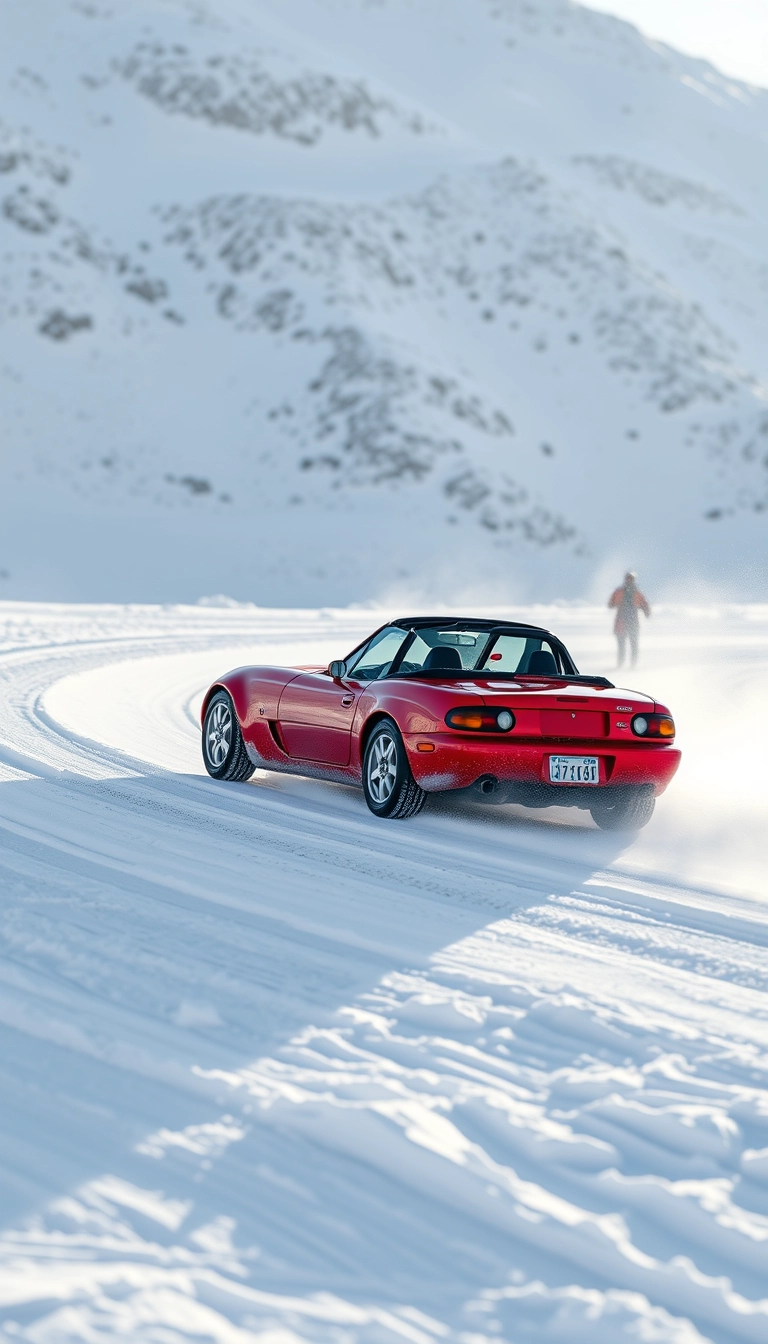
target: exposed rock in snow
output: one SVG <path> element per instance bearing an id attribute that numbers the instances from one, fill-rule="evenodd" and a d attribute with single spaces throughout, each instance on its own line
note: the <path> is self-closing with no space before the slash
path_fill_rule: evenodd
<path id="1" fill-rule="evenodd" d="M 29 549 L 37 509 L 53 511 L 45 535 L 91 536 L 47 572 L 93 597 L 101 592 L 85 556 L 103 528 L 114 542 L 110 582 L 132 597 L 136 527 L 148 549 L 149 597 L 233 588 L 244 597 L 267 580 L 276 598 L 357 598 L 401 579 L 441 593 L 460 571 L 472 585 L 512 571 L 522 590 L 579 592 L 595 565 L 633 563 L 657 583 L 674 569 L 732 583 L 759 583 L 765 560 L 768 259 L 764 230 L 768 98 L 640 36 L 628 26 L 562 1 L 469 4 L 469 0 L 285 0 L 281 7 L 231 0 L 213 6 L 172 2 L 135 11 L 82 3 L 60 12 L 43 33 L 27 11 L 15 14 L 0 60 L 7 76 L 0 131 L 0 306 L 7 342 L 0 369 L 11 428 L 0 457 L 15 584 L 46 582 L 43 552 Z M 364 552 L 373 529 L 393 542 L 358 571 L 348 556 Z M 188 560 L 182 592 L 169 559 L 169 525 Z"/>
<path id="2" fill-rule="evenodd" d="M 365 131 L 373 137 L 381 134 L 381 121 L 393 120 L 415 134 L 427 129 L 420 114 L 404 112 L 386 98 L 373 96 L 363 81 L 343 81 L 327 73 L 303 72 L 279 78 L 266 67 L 267 55 L 254 54 L 210 55 L 200 60 L 178 44 L 169 49 L 158 43 L 140 42 L 127 58 L 115 62 L 115 69 L 164 110 L 257 134 L 269 133 L 308 146 L 316 144 L 325 130 Z"/>
<path id="3" fill-rule="evenodd" d="M 653 168 L 612 155 L 605 156 L 581 155 L 574 158 L 575 163 L 591 170 L 599 182 L 623 191 L 633 192 L 650 204 L 661 207 L 679 203 L 689 210 L 700 210 L 715 214 L 729 214 L 742 217 L 745 212 L 722 192 L 712 190 L 704 185 L 673 176 Z"/>

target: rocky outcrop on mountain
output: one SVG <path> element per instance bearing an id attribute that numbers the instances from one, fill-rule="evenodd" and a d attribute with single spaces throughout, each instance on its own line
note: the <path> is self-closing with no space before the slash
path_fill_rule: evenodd
<path id="1" fill-rule="evenodd" d="M 144 41 L 139 43 L 127 57 L 115 60 L 114 69 L 166 112 L 205 120 L 215 126 L 228 127 L 258 135 L 269 134 L 307 146 L 315 145 L 330 129 L 380 136 L 386 123 L 397 125 L 416 135 L 429 129 L 422 115 L 399 107 L 386 97 L 374 95 L 364 80 L 344 80 L 325 72 L 286 69 L 279 74 L 268 67 L 266 54 L 217 53 L 198 58 L 185 47 Z"/>
<path id="2" fill-rule="evenodd" d="M 260 0 L 177 0 L 136 13 L 88 1 L 61 12 L 42 46 L 25 11 L 8 66 L 0 139 L 0 318 L 11 337 L 0 367 L 12 431 L 1 467 L 6 499 L 51 488 L 56 507 L 135 508 L 202 528 L 201 554 L 217 569 L 212 539 L 223 518 L 240 519 L 238 573 L 261 563 L 277 581 L 301 583 L 303 559 L 324 537 L 317 579 L 335 572 L 346 596 L 358 594 L 346 552 L 365 547 L 369 530 L 421 540 L 390 561 L 383 553 L 365 582 L 450 571 L 457 562 L 492 574 L 500 561 L 539 583 L 546 564 L 554 592 L 578 589 L 591 566 L 628 548 L 627 563 L 655 565 L 662 553 L 693 555 L 692 567 L 728 563 L 747 535 L 754 555 L 768 502 L 766 315 L 768 260 L 759 220 L 766 173 L 747 169 L 766 141 L 766 99 L 594 12 L 557 0 L 443 4 L 438 0 L 282 0 L 279 11 Z M 663 106 L 677 133 L 660 137 L 652 108 Z M 339 539 L 330 561 L 324 533 L 330 517 Z M 270 542 L 252 553 L 246 539 L 253 528 Z"/>
<path id="3" fill-rule="evenodd" d="M 499 341 L 506 341 L 510 321 L 528 328 L 573 323 L 601 355 L 607 374 L 638 387 L 647 402 L 666 414 L 720 405 L 741 392 L 750 394 L 754 382 L 738 365 L 732 345 L 699 307 L 631 253 L 614 232 L 599 225 L 533 168 L 509 159 L 498 166 L 434 184 L 421 194 L 378 206 L 350 207 L 245 196 L 212 198 L 190 209 L 174 208 L 162 211 L 166 243 L 181 248 L 188 263 L 204 272 L 219 313 L 244 331 L 265 328 L 301 339 L 317 335 L 338 307 L 363 314 L 431 308 L 436 319 L 447 304 L 468 325 L 495 323 Z M 459 430 L 512 425 L 518 392 L 511 387 L 504 408 L 490 412 L 472 392 L 451 402 Z M 427 472 L 402 441 L 401 450 L 387 455 L 416 477 Z M 367 382 L 386 384 L 391 364 L 381 360 Z M 434 381 L 425 376 L 420 400 L 428 406 Z M 324 441 L 334 418 L 315 428 Z M 548 351 L 548 336 L 537 336 L 543 355 Z"/>
<path id="4" fill-rule="evenodd" d="M 598 182 L 618 190 L 634 193 L 647 203 L 659 207 L 679 204 L 689 210 L 706 212 L 716 215 L 744 216 L 744 211 L 723 192 L 714 190 L 703 184 L 669 174 L 647 165 L 628 160 L 616 155 L 579 155 L 574 158 L 575 163 L 590 171 Z"/>

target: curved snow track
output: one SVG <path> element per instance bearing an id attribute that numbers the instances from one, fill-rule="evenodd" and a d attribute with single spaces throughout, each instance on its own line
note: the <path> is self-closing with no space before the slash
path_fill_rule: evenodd
<path id="1" fill-rule="evenodd" d="M 768 1339 L 768 911 L 759 898 L 761 864 L 749 859 L 763 828 L 749 790 L 730 814 L 722 779 L 764 749 L 748 711 L 763 692 L 768 611 L 736 612 L 662 620 L 640 681 L 679 707 L 688 766 L 640 840 L 600 834 L 583 815 L 437 805 L 409 824 L 376 822 L 354 789 L 259 774 L 247 785 L 219 785 L 202 774 L 195 706 L 208 679 L 235 661 L 341 656 L 377 619 L 371 612 L 268 612 L 251 609 L 48 608 L 0 605 L 0 1294 L 2 1339 L 35 1341 L 365 1341 L 568 1341 L 755 1341 Z M 690 695 L 692 665 L 738 692 L 740 720 L 695 733 L 708 706 Z M 581 609 L 559 619 L 568 643 L 607 659 L 603 614 Z M 721 785 L 702 785 L 714 746 Z"/>

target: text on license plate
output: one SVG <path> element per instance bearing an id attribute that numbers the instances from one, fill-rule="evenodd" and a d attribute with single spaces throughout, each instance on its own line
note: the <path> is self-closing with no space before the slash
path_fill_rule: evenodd
<path id="1" fill-rule="evenodd" d="M 595 785 L 599 784 L 599 762 L 597 757 L 561 756 L 549 756 L 549 774 L 550 782 L 564 784 L 584 784 Z"/>

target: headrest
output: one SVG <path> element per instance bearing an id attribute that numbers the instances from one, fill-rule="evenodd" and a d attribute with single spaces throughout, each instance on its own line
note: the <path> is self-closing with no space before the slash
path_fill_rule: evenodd
<path id="1" fill-rule="evenodd" d="M 429 651 L 423 665 L 423 670 L 443 669 L 461 669 L 462 665 L 460 656 L 456 648 L 448 646 L 436 646 Z"/>
<path id="2" fill-rule="evenodd" d="M 541 649 L 530 654 L 527 670 L 528 674 L 544 676 L 556 676 L 558 673 L 557 665 L 553 654 L 547 650 Z"/>

